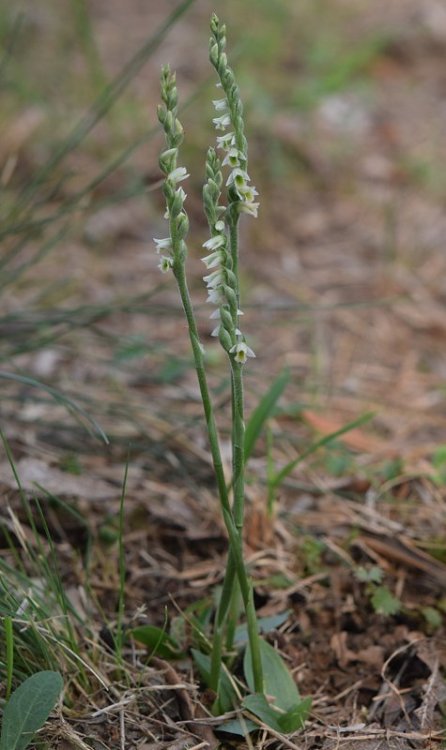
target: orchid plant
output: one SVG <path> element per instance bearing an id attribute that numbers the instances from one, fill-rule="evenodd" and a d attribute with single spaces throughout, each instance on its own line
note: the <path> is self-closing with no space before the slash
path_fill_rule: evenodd
<path id="1" fill-rule="evenodd" d="M 210 335 L 217 337 L 227 355 L 231 376 L 232 416 L 232 477 L 228 487 L 224 474 L 218 432 L 206 377 L 204 349 L 200 339 L 187 283 L 185 264 L 188 250 L 186 240 L 189 228 L 189 219 L 185 208 L 186 194 L 181 184 L 189 177 L 187 169 L 179 163 L 179 148 L 183 140 L 183 128 L 178 116 L 178 99 L 175 74 L 165 65 L 161 75 L 161 104 L 158 109 L 158 117 L 165 133 L 166 145 L 159 158 L 159 164 L 164 176 L 163 190 L 166 202 L 166 217 L 169 228 L 167 237 L 154 240 L 160 258 L 159 267 L 162 273 L 172 273 L 176 280 L 185 314 L 204 411 L 220 503 L 229 541 L 229 550 L 225 575 L 215 617 L 211 653 L 205 670 L 208 685 L 216 694 L 215 711 L 226 710 L 224 695 L 228 693 L 224 657 L 233 647 L 241 596 L 246 618 L 248 641 L 245 658 L 245 676 L 253 694 L 247 698 L 260 697 L 261 707 L 245 704 L 255 714 L 271 724 L 273 717 L 268 720 L 268 711 L 273 711 L 265 697 L 267 692 L 271 701 L 270 677 L 264 665 L 285 675 L 287 685 L 294 684 L 278 654 L 260 637 L 254 602 L 252 584 L 243 555 L 245 440 L 243 373 L 248 358 L 256 357 L 241 329 L 241 318 L 239 278 L 239 221 L 242 214 L 257 217 L 259 205 L 248 171 L 248 147 L 244 131 L 243 108 L 237 83 L 227 59 L 225 27 L 214 14 L 211 23 L 209 56 L 218 78 L 219 97 L 213 101 L 216 113 L 212 123 L 221 134 L 217 136 L 215 147 L 209 148 L 206 159 L 203 204 L 211 236 L 203 243 L 207 301 L 215 307 L 210 316 L 215 326 Z M 280 696 L 274 695 L 280 715 L 287 715 L 290 705 L 280 707 Z M 293 701 L 299 703 L 299 696 L 296 687 Z"/>

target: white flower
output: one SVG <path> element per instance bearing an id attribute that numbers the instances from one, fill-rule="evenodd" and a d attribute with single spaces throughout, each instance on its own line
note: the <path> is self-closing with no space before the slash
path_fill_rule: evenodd
<path id="1" fill-rule="evenodd" d="M 233 168 L 240 167 L 240 161 L 244 158 L 240 151 L 234 146 L 233 146 L 228 150 L 227 154 L 222 163 L 222 165 L 227 165 Z"/>
<path id="2" fill-rule="evenodd" d="M 252 187 L 248 185 L 242 185 L 237 191 L 242 199 L 248 202 L 252 202 L 258 194 L 258 192 L 255 187 Z"/>
<path id="3" fill-rule="evenodd" d="M 210 303 L 215 305 L 219 305 L 223 303 L 223 298 L 219 288 L 215 288 L 217 289 L 210 289 L 209 292 L 208 296 L 206 301 Z"/>
<path id="4" fill-rule="evenodd" d="M 173 265 L 173 259 L 170 257 L 166 256 L 162 256 L 158 265 L 158 267 L 161 271 L 162 273 L 166 273 L 172 269 Z"/>
<path id="5" fill-rule="evenodd" d="M 208 275 L 203 277 L 203 279 L 207 285 L 208 289 L 214 289 L 224 282 L 224 280 L 222 275 L 222 271 L 219 269 L 215 271 Z"/>
<path id="6" fill-rule="evenodd" d="M 216 110 L 217 111 L 225 112 L 225 114 L 228 110 L 228 104 L 226 98 L 221 98 L 223 99 L 213 100 L 213 103 Z"/>
<path id="7" fill-rule="evenodd" d="M 229 114 L 224 114 L 215 118 L 212 119 L 214 125 L 217 130 L 224 130 L 231 124 L 231 120 Z"/>
<path id="8" fill-rule="evenodd" d="M 213 268 L 220 264 L 222 259 L 220 251 L 216 251 L 201 259 L 205 265 L 207 269 Z"/>
<path id="9" fill-rule="evenodd" d="M 224 235 L 218 234 L 211 238 L 206 241 L 203 245 L 206 249 L 212 252 L 224 246 L 226 239 Z"/>
<path id="10" fill-rule="evenodd" d="M 234 185 L 237 191 L 246 187 L 249 187 L 245 184 L 250 180 L 248 173 L 240 168 L 236 168 L 231 171 L 226 183 L 226 186 Z"/>
<path id="11" fill-rule="evenodd" d="M 228 352 L 234 354 L 234 360 L 240 364 L 244 364 L 247 360 L 248 357 L 254 357 L 256 356 L 252 349 L 249 348 L 245 342 L 237 342 Z"/>
<path id="12" fill-rule="evenodd" d="M 175 192 L 176 197 L 180 198 L 182 202 L 183 204 L 185 200 L 187 196 L 187 195 L 182 187 L 180 186 Z M 186 175 L 187 178 L 190 175 Z M 181 168 L 179 169 L 183 169 L 185 168 Z M 181 178 L 184 179 L 186 178 Z"/>
<path id="13" fill-rule="evenodd" d="M 256 218 L 258 217 L 259 202 L 255 202 L 241 201 L 238 205 L 241 212 L 251 215 Z"/>
<path id="14" fill-rule="evenodd" d="M 169 174 L 167 179 L 175 184 L 189 177 L 189 175 L 185 167 L 178 167 Z"/>
<path id="15" fill-rule="evenodd" d="M 219 220 L 214 224 L 215 231 L 220 232 L 220 233 L 224 231 L 225 228 L 225 224 L 223 220 Z"/>
<path id="16" fill-rule="evenodd" d="M 210 337 L 218 337 L 220 329 L 220 324 L 215 328 L 214 328 L 210 335 L 212 336 Z"/>
<path id="17" fill-rule="evenodd" d="M 234 132 L 230 132 L 221 136 L 217 136 L 216 140 L 217 144 L 217 147 L 227 151 L 234 146 L 236 141 Z"/>
<path id="18" fill-rule="evenodd" d="M 172 242 L 171 237 L 166 237 L 168 238 L 164 238 L 160 239 L 154 238 L 154 241 L 156 245 L 156 251 L 159 255 L 160 251 L 168 251 L 172 250 Z"/>

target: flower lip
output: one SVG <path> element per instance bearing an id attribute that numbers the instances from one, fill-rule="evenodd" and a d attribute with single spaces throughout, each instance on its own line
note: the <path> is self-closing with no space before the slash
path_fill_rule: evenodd
<path id="1" fill-rule="evenodd" d="M 209 289 L 214 289 L 220 285 L 224 281 L 222 271 L 219 269 L 204 277 L 203 278 L 208 288 Z"/>
<path id="2" fill-rule="evenodd" d="M 175 184 L 189 177 L 189 175 L 185 167 L 178 167 L 168 174 L 167 179 Z"/>
<path id="3" fill-rule="evenodd" d="M 206 301 L 212 304 L 218 305 L 222 303 L 223 299 L 219 288 L 215 289 L 210 289 L 209 292 L 208 297 Z"/>
<path id="4" fill-rule="evenodd" d="M 207 256 L 201 259 L 205 265 L 208 270 L 217 266 L 221 263 L 221 253 L 218 249 L 217 251 L 213 252 Z"/>
<path id="5" fill-rule="evenodd" d="M 167 250 L 172 250 L 172 241 L 170 235 L 169 237 L 160 239 L 154 238 L 154 241 L 156 245 L 156 251 L 159 255 L 160 251 Z"/>
<path id="6" fill-rule="evenodd" d="M 255 202 L 241 201 L 238 205 L 240 211 L 256 218 L 258 217 L 259 202 Z"/>
<path id="7" fill-rule="evenodd" d="M 246 343 L 242 341 L 232 346 L 228 353 L 234 354 L 234 360 L 242 364 L 246 362 L 248 357 L 257 357 L 253 351 Z"/>
<path id="8" fill-rule="evenodd" d="M 206 241 L 203 245 L 206 249 L 210 251 L 214 251 L 224 246 L 226 239 L 223 235 L 219 234 L 212 237 Z"/>
<path id="9" fill-rule="evenodd" d="M 221 98 L 223 99 L 213 100 L 213 104 L 215 108 L 216 111 L 219 111 L 227 113 L 228 109 L 228 103 L 226 98 Z"/>
<path id="10" fill-rule="evenodd" d="M 172 269 L 173 263 L 173 259 L 170 257 L 166 256 L 162 256 L 159 263 L 158 262 L 158 267 L 161 271 L 162 273 L 166 273 Z"/>
<path id="11" fill-rule="evenodd" d="M 235 134 L 233 131 L 221 136 L 217 136 L 216 140 L 218 148 L 225 150 L 229 150 L 231 147 L 235 146 L 236 140 Z"/>
<path id="12" fill-rule="evenodd" d="M 225 130 L 231 123 L 230 115 L 225 113 L 219 117 L 213 118 L 213 123 L 215 126 L 217 130 Z"/>

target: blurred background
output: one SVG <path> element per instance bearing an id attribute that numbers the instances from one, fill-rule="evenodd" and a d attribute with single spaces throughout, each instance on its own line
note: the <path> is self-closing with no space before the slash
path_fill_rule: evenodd
<path id="1" fill-rule="evenodd" d="M 0 3 L 0 61 L 1 301 L 2 410 L 18 452 L 38 444 L 49 451 L 86 452 L 85 467 L 96 449 L 39 383 L 56 387 L 73 398 L 109 433 L 116 452 L 131 439 L 155 456 L 162 441 L 178 423 L 201 449 L 205 439 L 195 430 L 201 414 L 184 325 L 173 281 L 159 274 L 152 238 L 166 235 L 157 157 L 162 141 L 156 118 L 160 66 L 167 62 L 176 69 L 186 136 L 182 161 L 190 172 L 187 205 L 191 220 L 189 272 L 214 388 L 224 413 L 227 379 L 219 346 L 211 338 L 200 259 L 206 228 L 201 206 L 204 155 L 215 136 L 211 124 L 215 80 L 207 59 L 209 17 L 213 10 L 228 24 L 229 52 L 245 104 L 251 176 L 261 195 L 258 221 L 246 216 L 242 224 L 242 281 L 246 334 L 258 357 L 245 369 L 249 407 L 285 366 L 292 372 L 286 398 L 292 434 L 302 413 L 312 430 L 334 429 L 370 408 L 376 412 L 373 429 L 349 446 L 363 452 L 361 464 L 395 460 L 423 466 L 446 440 L 444 432 L 446 252 L 445 178 L 446 7 L 438 0 L 407 0 L 397 3 L 360 0 L 229 0 L 176 2 L 149 0 L 46 0 Z M 342 474 L 352 459 L 340 449 L 332 463 Z"/>

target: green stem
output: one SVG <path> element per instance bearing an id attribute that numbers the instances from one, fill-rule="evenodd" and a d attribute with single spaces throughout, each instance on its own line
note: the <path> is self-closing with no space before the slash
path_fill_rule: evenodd
<path id="1" fill-rule="evenodd" d="M 225 642 L 226 649 L 229 653 L 233 649 L 237 624 L 239 619 L 240 611 L 240 589 L 238 579 L 235 579 L 232 591 L 227 620 L 226 633 L 226 644 Z"/>
<path id="2" fill-rule="evenodd" d="M 234 557 L 232 553 L 232 548 L 230 547 L 223 586 L 215 617 L 211 660 L 210 683 L 210 687 L 218 693 L 218 688 L 221 669 L 221 662 L 225 624 L 232 599 L 232 592 L 236 579 L 236 569 Z"/>
<path id="3" fill-rule="evenodd" d="M 237 530 L 231 513 L 222 508 L 223 516 L 228 533 L 233 557 L 245 610 L 247 621 L 248 638 L 250 644 L 255 692 L 264 693 L 263 671 L 260 653 L 259 636 L 258 625 L 254 602 L 252 584 L 246 569 L 243 557 L 242 540 Z"/>
<path id="4" fill-rule="evenodd" d="M 234 359 L 230 358 L 232 373 L 233 401 L 234 411 L 234 429 L 233 452 L 233 491 L 234 495 L 233 504 L 233 514 L 236 527 L 240 535 L 242 534 L 244 518 L 244 437 L 245 433 L 244 414 L 244 399 L 242 375 L 242 371 L 243 365 L 234 361 Z"/>
<path id="5" fill-rule="evenodd" d="M 229 590 L 229 585 L 234 579 L 234 569 L 238 578 L 247 619 L 248 633 L 251 648 L 255 686 L 256 692 L 263 692 L 263 678 L 260 654 L 258 628 L 252 588 L 245 566 L 243 558 L 241 530 L 243 525 L 243 519 L 236 524 L 230 505 L 224 476 L 217 430 L 205 372 L 203 354 L 186 279 L 184 263 L 177 255 L 174 261 L 173 267 L 188 325 L 190 338 L 205 415 L 212 457 L 223 515 L 229 538 L 230 548 L 228 563 L 223 590 Z M 243 501 L 240 505 L 240 493 L 244 494 L 243 473 L 243 442 L 244 426 L 240 414 L 236 420 L 237 446 L 235 452 L 241 473 L 237 471 L 237 490 L 239 494 L 238 506 L 243 512 Z M 218 689 L 221 660 L 222 629 L 229 606 L 229 601 L 220 612 L 221 621 L 216 639 L 213 677 Z M 241 366 L 234 362 L 233 372 L 235 372 L 238 384 L 234 390 L 238 395 L 237 408 L 243 407 L 243 393 L 241 387 Z M 236 494 L 234 486 L 234 507 Z"/>
<path id="6" fill-rule="evenodd" d="M 205 416 L 212 458 L 220 500 L 222 507 L 231 512 L 224 474 L 217 429 L 204 366 L 204 358 L 191 301 L 186 278 L 184 264 L 181 260 L 174 260 L 173 269 L 188 325 L 190 339 Z"/>

